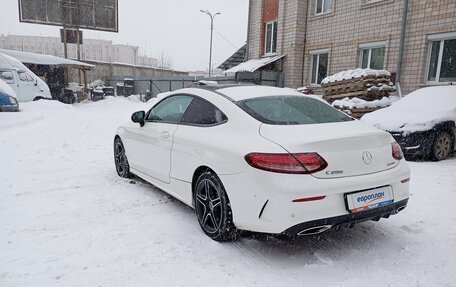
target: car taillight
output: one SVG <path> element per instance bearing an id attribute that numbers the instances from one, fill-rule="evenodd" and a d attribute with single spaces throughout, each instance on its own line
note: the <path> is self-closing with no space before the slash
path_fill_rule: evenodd
<path id="1" fill-rule="evenodd" d="M 299 153 L 291 154 L 287 153 L 281 154 L 251 153 L 250 153 L 244 157 L 248 164 L 255 168 L 268 171 L 280 173 L 301 174 L 311 174 L 325 169 L 328 165 L 326 161 L 317 153 Z"/>
<path id="2" fill-rule="evenodd" d="M 397 160 L 399 160 L 403 159 L 404 156 L 402 150 L 400 146 L 397 142 L 394 142 L 391 144 L 392 148 L 392 157 Z"/>

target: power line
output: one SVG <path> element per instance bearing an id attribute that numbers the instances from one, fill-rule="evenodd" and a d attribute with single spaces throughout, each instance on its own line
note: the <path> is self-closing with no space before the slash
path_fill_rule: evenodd
<path id="1" fill-rule="evenodd" d="M 239 49 L 239 47 L 238 47 L 231 42 L 227 39 L 214 27 L 214 29 L 219 36 L 221 37 L 228 43 L 236 49 Z"/>

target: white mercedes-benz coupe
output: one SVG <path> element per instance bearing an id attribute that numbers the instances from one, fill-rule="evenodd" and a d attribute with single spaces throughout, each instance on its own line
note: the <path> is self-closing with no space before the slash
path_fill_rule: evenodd
<path id="1" fill-rule="evenodd" d="M 342 227 L 352 227 L 355 223 L 389 217 L 404 209 L 408 203 L 410 172 L 400 147 L 390 134 L 362 123 L 333 108 L 321 100 L 287 89 L 260 86 L 230 85 L 220 85 L 182 89 L 171 93 L 157 103 L 148 112 L 140 111 L 132 114 L 132 122 L 122 126 L 117 131 L 114 141 L 114 155 L 117 172 L 121 177 L 128 177 L 133 174 L 149 182 L 195 209 L 197 218 L 204 233 L 214 240 L 223 241 L 236 239 L 239 230 L 294 236 L 311 235 Z"/>

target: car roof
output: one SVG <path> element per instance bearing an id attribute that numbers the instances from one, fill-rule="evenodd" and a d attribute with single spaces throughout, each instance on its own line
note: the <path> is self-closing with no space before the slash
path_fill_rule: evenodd
<path id="1" fill-rule="evenodd" d="M 254 98 L 262 97 L 279 96 L 303 96 L 303 94 L 296 91 L 292 89 L 272 87 L 268 86 L 250 85 L 240 84 L 242 85 L 223 85 L 199 86 L 198 88 L 211 91 L 221 95 L 231 100 L 236 102 Z"/>

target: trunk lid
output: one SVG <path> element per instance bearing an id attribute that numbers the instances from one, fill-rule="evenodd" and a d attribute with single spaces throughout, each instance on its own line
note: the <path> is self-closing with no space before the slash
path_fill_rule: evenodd
<path id="1" fill-rule="evenodd" d="M 390 169 L 398 165 L 399 161 L 395 160 L 392 156 L 392 151 L 391 144 L 394 140 L 390 134 L 364 124 L 358 121 L 352 121 L 348 122 L 332 123 L 305 125 L 272 125 L 262 124 L 259 131 L 261 136 L 281 146 L 290 153 L 295 153 L 316 152 L 325 159 L 328 164 L 327 168 L 319 172 L 311 174 L 317 178 L 326 179 L 371 174 Z"/>

